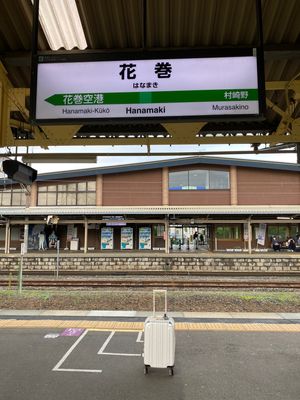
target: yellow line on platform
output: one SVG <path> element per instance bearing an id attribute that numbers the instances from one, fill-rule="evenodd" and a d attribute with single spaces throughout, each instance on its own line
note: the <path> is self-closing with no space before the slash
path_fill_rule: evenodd
<path id="1" fill-rule="evenodd" d="M 144 322 L 103 321 L 75 320 L 32 320 L 0 319 L 0 328 L 6 328 L 15 329 L 19 328 L 23 329 L 28 328 L 41 328 L 63 329 L 70 328 L 81 328 L 91 330 L 103 330 L 130 331 L 143 331 Z M 270 324 L 266 323 L 234 323 L 210 322 L 200 323 L 178 322 L 175 326 L 176 331 L 228 331 L 251 332 L 300 332 L 300 323 L 294 324 L 283 324 L 274 323 Z"/>

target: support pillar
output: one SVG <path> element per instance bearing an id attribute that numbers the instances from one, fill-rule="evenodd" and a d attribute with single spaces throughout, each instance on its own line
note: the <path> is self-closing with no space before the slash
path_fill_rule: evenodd
<path id="1" fill-rule="evenodd" d="M 251 254 L 252 252 L 252 229 L 251 220 L 249 216 L 247 223 L 248 225 L 248 253 Z"/>
<path id="2" fill-rule="evenodd" d="M 169 204 L 169 172 L 168 167 L 164 167 L 162 170 L 162 205 L 164 206 L 168 206 Z"/>
<path id="3" fill-rule="evenodd" d="M 169 221 L 167 218 L 165 221 L 165 253 L 168 254 L 169 254 Z"/>
<path id="4" fill-rule="evenodd" d="M 30 207 L 36 207 L 37 205 L 38 194 L 37 187 L 37 183 L 35 182 L 33 182 L 31 186 L 30 203 L 29 201 Z"/>
<path id="5" fill-rule="evenodd" d="M 29 230 L 28 217 L 25 218 L 26 222 L 24 226 L 24 252 L 26 255 L 28 248 L 28 242 Z"/>
<path id="6" fill-rule="evenodd" d="M 237 187 L 237 170 L 236 166 L 230 166 L 230 191 L 231 201 L 231 205 L 236 205 L 238 204 Z"/>
<path id="7" fill-rule="evenodd" d="M 96 178 L 96 206 L 102 206 L 103 204 L 103 175 L 97 175 Z"/>
<path id="8" fill-rule="evenodd" d="M 10 223 L 8 220 L 6 224 L 5 237 L 5 254 L 9 254 L 10 250 Z"/>
<path id="9" fill-rule="evenodd" d="M 88 222 L 86 217 L 85 216 L 84 229 L 84 253 L 87 253 L 88 247 Z"/>

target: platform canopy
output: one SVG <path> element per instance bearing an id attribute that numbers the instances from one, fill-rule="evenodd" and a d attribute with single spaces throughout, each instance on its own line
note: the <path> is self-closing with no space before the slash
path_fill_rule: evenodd
<path id="1" fill-rule="evenodd" d="M 141 54 L 152 51 L 166 52 L 176 50 L 185 51 L 198 50 L 204 54 L 214 51 L 230 52 L 246 48 L 255 48 L 259 45 L 256 11 L 261 2 L 264 54 L 265 94 L 266 108 L 263 119 L 240 120 L 236 119 L 187 121 L 161 122 L 142 120 L 138 123 L 99 122 L 56 126 L 46 125 L 34 126 L 30 120 L 30 92 L 33 6 L 31 0 L 0 0 L 0 146 L 39 146 L 43 147 L 69 145 L 147 145 L 150 152 L 151 145 L 194 144 L 252 144 L 252 151 L 286 151 L 295 148 L 300 139 L 300 13 L 299 0 L 182 0 L 40 0 L 40 8 L 44 6 L 44 14 L 40 17 L 38 41 L 38 51 L 56 55 L 65 52 L 82 55 L 115 53 L 132 51 Z M 62 11 L 57 10 L 58 3 L 65 5 Z M 57 15 L 65 18 L 58 22 Z"/>

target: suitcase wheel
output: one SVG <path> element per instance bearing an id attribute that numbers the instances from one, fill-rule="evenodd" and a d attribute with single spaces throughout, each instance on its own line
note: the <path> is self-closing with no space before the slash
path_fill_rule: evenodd
<path id="1" fill-rule="evenodd" d="M 168 370 L 169 376 L 173 376 L 174 374 L 174 368 L 172 367 L 168 367 Z"/>
<path id="2" fill-rule="evenodd" d="M 144 373 L 145 375 L 149 373 L 149 366 L 148 365 L 144 365 Z"/>

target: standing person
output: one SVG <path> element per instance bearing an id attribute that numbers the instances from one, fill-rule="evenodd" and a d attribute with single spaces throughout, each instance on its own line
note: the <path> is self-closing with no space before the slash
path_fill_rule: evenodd
<path id="1" fill-rule="evenodd" d="M 196 230 L 195 233 L 193 235 L 194 248 L 197 249 L 198 247 L 198 233 Z"/>
<path id="2" fill-rule="evenodd" d="M 204 237 L 202 233 L 200 235 L 200 244 L 204 244 Z"/>
<path id="3" fill-rule="evenodd" d="M 38 236 L 39 240 L 39 250 L 45 250 L 45 233 L 42 231 L 41 231 Z"/>

